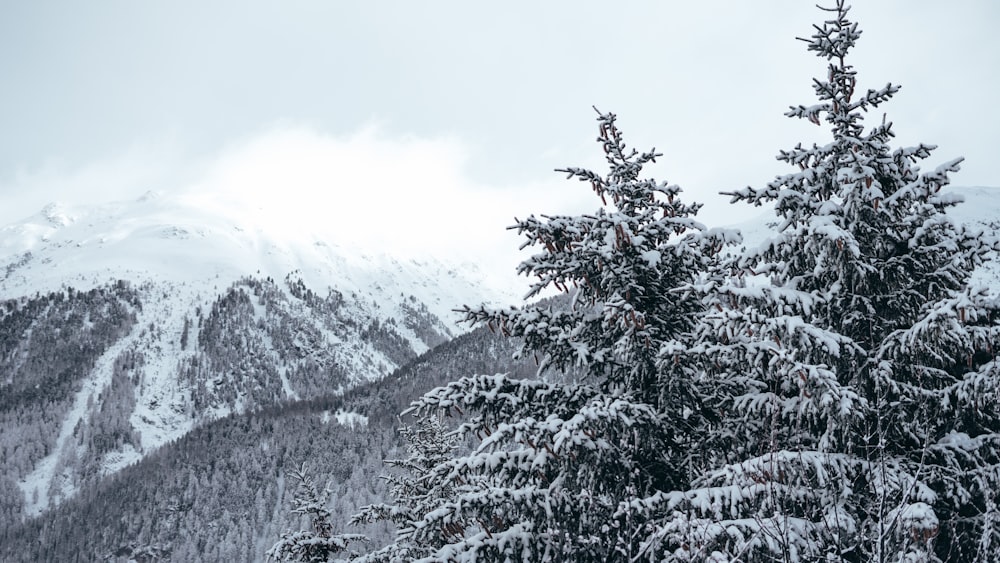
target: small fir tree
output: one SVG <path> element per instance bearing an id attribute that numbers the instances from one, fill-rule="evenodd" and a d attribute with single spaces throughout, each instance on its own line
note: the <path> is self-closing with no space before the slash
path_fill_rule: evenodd
<path id="1" fill-rule="evenodd" d="M 324 563 L 331 560 L 334 555 L 346 551 L 349 543 L 367 540 L 365 536 L 356 534 L 335 534 L 330 512 L 326 507 L 324 499 L 330 496 L 331 491 L 325 488 L 321 497 L 313 479 L 306 474 L 304 462 L 300 467 L 291 471 L 291 477 L 300 483 L 294 498 L 292 514 L 306 515 L 311 521 L 311 529 L 283 533 L 281 537 L 267 552 L 268 560 L 285 562 L 297 562 Z"/>
<path id="2" fill-rule="evenodd" d="M 430 471 L 453 456 L 457 443 L 457 437 L 449 432 L 437 416 L 429 416 L 418 420 L 414 426 L 403 426 L 400 431 L 407 443 L 408 458 L 401 460 L 385 460 L 385 465 L 400 471 L 381 476 L 389 485 L 389 495 L 396 504 L 390 505 L 383 503 L 365 506 L 351 520 L 351 524 L 369 524 L 379 522 L 390 522 L 397 526 L 397 538 L 387 546 L 354 559 L 358 563 L 371 563 L 405 561 L 412 561 L 429 556 L 446 543 L 444 530 L 441 534 L 417 534 L 417 526 L 424 516 L 443 501 L 452 499 L 452 490 L 445 484 L 439 487 Z"/>

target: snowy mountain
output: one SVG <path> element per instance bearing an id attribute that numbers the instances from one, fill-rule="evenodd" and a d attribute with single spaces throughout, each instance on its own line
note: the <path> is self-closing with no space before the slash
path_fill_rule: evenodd
<path id="1" fill-rule="evenodd" d="M 400 258 L 308 237 L 275 237 L 260 223 L 210 211 L 151 193 L 140 200 L 82 207 L 51 205 L 31 217 L 0 229 L 0 527 L 43 513 L 100 484 L 105 494 L 115 496 L 112 476 L 156 451 L 188 456 L 170 444 L 186 444 L 196 429 L 210 430 L 192 443 L 208 442 L 215 424 L 240 425 L 237 413 L 261 412 L 278 403 L 323 397 L 361 385 L 367 394 L 387 392 L 369 385 L 462 331 L 450 309 L 464 303 L 517 302 L 516 292 L 485 278 L 473 265 Z M 1000 188 L 953 188 L 965 201 L 950 216 L 993 232 L 1000 228 Z M 399 384 L 417 395 L 427 388 L 395 379 L 388 384 L 395 394 L 376 431 L 392 434 L 393 415 L 407 399 Z M 759 220 L 738 225 L 747 247 L 765 243 L 772 215 L 764 213 Z M 995 292 L 1000 288 L 1000 265 L 993 263 L 977 273 L 974 280 Z M 363 420 L 354 411 L 323 408 L 318 422 Z M 358 466 L 375 467 L 386 454 L 384 445 L 372 450 Z M 471 368 L 468 359 L 440 377 L 459 377 Z M 274 537 L 275 524 L 262 524 L 261 541 Z M 455 348 L 449 359 L 477 357 L 477 353 Z M 288 443 L 311 442 L 313 437 L 287 436 Z M 355 433 L 376 432 L 375 427 L 356 426 Z M 361 402 L 380 404 L 376 396 L 363 395 Z M 295 455 L 282 453 L 280 458 L 294 463 Z"/>
<path id="2" fill-rule="evenodd" d="M 489 280 L 473 263 L 451 264 L 431 258 L 417 259 L 370 253 L 359 248 L 312 236 L 275 235 L 260 219 L 206 210 L 184 200 L 150 192 L 137 200 L 74 208 L 53 203 L 23 221 L 0 228 L 0 298 L 6 299 L 31 293 L 52 291 L 70 286 L 85 290 L 114 279 L 145 280 L 188 286 L 187 294 L 210 293 L 247 275 L 281 280 L 294 271 L 308 287 L 321 291 L 334 286 L 343 294 L 356 293 L 387 303 L 397 302 L 400 291 L 427 305 L 430 311 L 454 330 L 456 317 L 451 311 L 455 302 L 481 298 L 506 300 L 513 297 L 512 285 Z"/>
<path id="3" fill-rule="evenodd" d="M 36 515 L 75 494 L 77 490 L 138 460 L 160 446 L 215 418 L 284 401 L 318 397 L 383 377 L 416 356 L 464 331 L 452 309 L 464 303 L 516 301 L 514 293 L 490 282 L 473 264 L 452 264 L 431 258 L 411 259 L 371 253 L 316 238 L 272 236 L 264 223 L 199 208 L 183 201 L 151 193 L 135 201 L 73 207 L 51 204 L 25 220 L 0 229 L 0 416 L 4 438 L 0 439 L 0 514 Z"/>
<path id="4" fill-rule="evenodd" d="M 427 352 L 384 379 L 360 384 L 342 395 L 288 403 L 271 408 L 232 415 L 206 423 L 93 486 L 83 487 L 76 496 L 42 515 L 8 527 L 0 526 L 0 561 L 214 561 L 265 562 L 264 553 L 284 530 L 301 526 L 299 516 L 288 511 L 295 486 L 287 471 L 303 464 L 332 491 L 330 510 L 337 522 L 343 523 L 363 505 L 386 500 L 386 483 L 375 477 L 386 470 L 381 461 L 404 454 L 398 415 L 416 396 L 469 373 L 508 372 L 528 378 L 537 369 L 532 361 L 511 362 L 517 343 L 482 328 L 463 334 Z M 375 546 L 392 538 L 392 527 L 365 528 Z"/>

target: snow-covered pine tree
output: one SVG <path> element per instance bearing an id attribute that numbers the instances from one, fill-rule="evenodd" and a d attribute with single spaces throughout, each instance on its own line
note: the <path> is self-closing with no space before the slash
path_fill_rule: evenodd
<path id="1" fill-rule="evenodd" d="M 429 556 L 446 543 L 443 529 L 440 534 L 415 534 L 417 522 L 444 500 L 452 499 L 452 490 L 446 485 L 439 487 L 432 480 L 431 470 L 452 457 L 457 446 L 457 439 L 435 415 L 420 418 L 413 426 L 404 426 L 400 430 L 407 443 L 408 458 L 401 460 L 385 460 L 386 465 L 399 471 L 381 476 L 389 485 L 389 494 L 393 501 L 393 505 L 383 503 L 365 506 L 351 520 L 351 524 L 368 524 L 387 521 L 397 525 L 397 536 L 395 541 L 384 547 L 353 559 L 356 563 L 386 563 L 417 560 Z"/>
<path id="2" fill-rule="evenodd" d="M 331 560 L 336 554 L 346 551 L 349 543 L 367 540 L 366 536 L 355 534 L 335 534 L 330 512 L 326 507 L 325 498 L 329 497 L 331 491 L 325 488 L 321 496 L 312 478 L 307 475 L 304 462 L 300 467 L 292 470 L 289 475 L 300 484 L 293 500 L 293 514 L 306 515 L 311 521 L 311 529 L 285 532 L 281 537 L 267 552 L 268 559 L 283 562 L 295 562 L 324 563 Z"/>
<path id="3" fill-rule="evenodd" d="M 660 155 L 652 151 L 641 154 L 626 147 L 613 114 L 599 114 L 600 142 L 611 170 L 605 175 L 577 168 L 560 170 L 590 186 L 604 204 L 593 215 L 530 217 L 513 227 L 542 251 L 521 263 L 518 272 L 538 278 L 527 298 L 537 297 L 547 287 L 570 294 L 568 308 L 539 303 L 499 310 L 465 309 L 468 320 L 523 340 L 522 357 L 536 357 L 541 374 L 547 369 L 583 372 L 583 381 L 558 383 L 490 375 L 469 376 L 428 393 L 409 409 L 419 416 L 458 412 L 468 417 L 455 431 L 458 437 L 478 439 L 471 452 L 439 464 L 431 473 L 436 487 L 447 488 L 449 494 L 439 494 L 440 503 L 414 524 L 408 540 L 430 544 L 442 538 L 446 541 L 426 561 L 627 561 L 635 557 L 648 529 L 649 512 L 631 508 L 633 500 L 688 484 L 699 457 L 697 443 L 705 411 L 698 369 L 688 357 L 690 337 L 704 308 L 697 286 L 721 249 L 738 235 L 727 231 L 709 231 L 694 219 L 699 206 L 681 201 L 679 187 L 639 177 L 643 167 Z"/>
<path id="4" fill-rule="evenodd" d="M 993 351 L 998 333 L 994 308 L 982 293 L 967 288 L 970 275 L 997 242 L 954 222 L 944 212 L 961 200 L 944 189 L 961 158 L 922 174 L 915 163 L 930 156 L 932 145 L 890 149 L 893 132 L 885 118 L 867 128 L 862 118 L 897 93 L 896 85 L 856 93 L 856 74 L 845 58 L 861 34 L 842 0 L 837 0 L 830 17 L 807 41 L 809 49 L 828 62 L 827 77 L 813 81 L 819 104 L 793 107 L 787 115 L 832 128 L 832 142 L 780 152 L 779 159 L 798 168 L 763 188 L 734 191 L 733 201 L 773 205 L 778 219 L 774 237 L 736 262 L 740 279 L 716 292 L 718 310 L 707 321 L 716 343 L 705 349 L 715 359 L 719 382 L 732 396 L 723 404 L 727 462 L 696 479 L 690 491 L 660 495 L 647 501 L 675 512 L 662 522 L 650 554 L 672 560 L 764 561 L 984 561 L 1000 559 L 1000 524 L 997 505 L 1000 418 L 998 414 L 998 376 Z"/>

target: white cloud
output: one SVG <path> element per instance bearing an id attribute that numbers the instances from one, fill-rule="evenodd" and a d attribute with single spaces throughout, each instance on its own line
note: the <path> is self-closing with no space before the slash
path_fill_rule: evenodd
<path id="1" fill-rule="evenodd" d="M 72 171 L 50 166 L 33 174 L 21 174 L 12 185 L 0 187 L 7 195 L 0 216 L 0 225 L 25 218 L 53 200 L 73 205 L 136 199 L 151 189 L 221 215 L 281 240 L 308 242 L 318 241 L 404 257 L 430 256 L 474 262 L 492 276 L 511 280 L 518 262 L 530 253 L 518 251 L 523 239 L 506 227 L 531 214 L 575 214 L 594 211 L 601 203 L 587 185 L 548 170 L 538 179 L 513 185 L 487 184 L 473 179 L 469 145 L 455 136 L 431 138 L 390 134 L 377 125 L 369 125 L 350 135 L 335 136 L 310 127 L 282 124 L 230 143 L 215 155 L 199 159 L 183 158 L 165 143 L 156 148 L 136 148 Z M 603 171 L 603 157 L 595 143 L 583 162 L 564 162 Z M 665 176 L 680 183 L 694 200 L 709 200 L 682 178 Z M 713 227 L 719 218 L 733 212 L 708 209 L 702 220 Z M 652 165 L 648 174 L 663 179 L 670 163 Z M 716 207 L 726 205 L 716 195 Z"/>
<path id="2" fill-rule="evenodd" d="M 524 216 L 555 195 L 546 183 L 515 188 L 474 185 L 465 172 L 466 152 L 459 140 L 446 138 L 387 137 L 372 125 L 347 138 L 325 135 L 311 129 L 299 127 L 276 128 L 232 146 L 206 167 L 201 178 L 181 191 L 183 198 L 204 208 L 212 208 L 223 214 L 234 215 L 281 238 L 321 239 L 404 256 L 429 255 L 511 263 L 517 242 L 505 233 L 515 214 Z"/>
<path id="3" fill-rule="evenodd" d="M 0 185 L 0 197 L 4 203 L 0 207 L 0 226 L 21 220 L 37 212 L 48 203 L 86 204 L 135 198 L 149 190 L 166 189 L 171 182 L 176 185 L 180 177 L 176 153 L 165 144 L 157 146 L 135 146 L 111 156 L 74 168 L 68 167 L 58 161 L 50 161 L 38 169 L 30 170 L 20 170 L 14 174 L 12 179 Z"/>
<path id="4" fill-rule="evenodd" d="M 598 200 L 579 182 L 567 181 L 557 174 L 515 186 L 485 185 L 470 179 L 466 147 L 460 139 L 390 136 L 372 124 L 349 136 L 331 136 L 307 127 L 281 125 L 233 143 L 214 156 L 199 160 L 179 158 L 177 152 L 164 149 L 134 149 L 71 171 L 53 165 L 32 174 L 20 174 L 11 185 L 0 188 L 6 194 L 0 225 L 26 218 L 53 200 L 73 205 L 135 199 L 151 189 L 236 220 L 282 240 L 317 240 L 405 257 L 431 256 L 473 261 L 492 275 L 512 277 L 519 258 L 520 237 L 506 228 L 518 217 L 543 213 L 576 213 L 595 210 Z"/>

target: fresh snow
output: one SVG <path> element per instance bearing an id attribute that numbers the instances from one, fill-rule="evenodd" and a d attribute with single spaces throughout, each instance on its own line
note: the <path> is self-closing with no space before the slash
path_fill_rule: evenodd
<path id="1" fill-rule="evenodd" d="M 353 430 L 366 428 L 368 424 L 368 417 L 359 413 L 352 411 L 346 411 L 342 409 L 338 409 L 334 414 L 329 411 L 324 411 L 321 416 L 321 420 L 324 424 L 328 424 L 331 420 L 335 420 L 339 425 L 347 427 Z"/>
<path id="2" fill-rule="evenodd" d="M 51 483 L 61 481 L 57 471 L 59 459 L 73 446 L 73 431 L 86 417 L 92 408 L 100 408 L 99 397 L 111 382 L 115 360 L 128 349 L 154 350 L 158 347 L 159 353 L 146 353 L 147 362 L 141 369 L 143 373 L 137 403 L 130 422 L 140 436 L 142 451 L 148 451 L 182 436 L 193 428 L 194 420 L 185 414 L 186 390 L 180 389 L 174 377 L 178 360 L 183 355 L 176 338 L 155 339 L 146 328 L 154 321 L 168 334 L 175 332 L 179 335 L 183 322 L 183 313 L 191 308 L 177 306 L 178 298 L 166 299 L 150 293 L 166 291 L 163 286 L 148 285 L 141 288 L 144 307 L 130 333 L 118 340 L 99 357 L 93 369 L 74 398 L 73 404 L 62 424 L 55 448 L 19 484 L 27 499 L 26 512 L 31 515 L 38 515 L 50 505 L 48 491 Z M 140 459 L 142 454 L 127 444 L 124 451 L 107 453 L 104 472 L 112 472 Z M 63 484 L 63 498 L 67 498 L 75 492 L 69 484 Z M 194 297 L 181 291 L 179 295 L 189 298 Z"/>
<path id="3" fill-rule="evenodd" d="M 142 373 L 136 407 L 130 418 L 131 425 L 140 435 L 142 451 L 148 451 L 182 436 L 192 428 L 194 421 L 184 410 L 189 398 L 189 391 L 178 387 L 176 377 L 178 361 L 192 352 L 182 352 L 179 342 L 185 315 L 199 303 L 204 308 L 210 307 L 209 295 L 200 295 L 187 285 L 177 286 L 167 283 L 142 287 L 143 312 L 137 320 L 133 333 L 123 340 L 128 347 L 146 351 L 146 363 L 139 369 Z M 161 328 L 164 337 L 156 339 L 150 332 L 141 330 L 152 323 Z M 191 326 L 189 340 L 197 342 L 197 326 Z"/>
<path id="4" fill-rule="evenodd" d="M 947 214 L 956 223 L 979 227 L 987 231 L 1000 231 L 1000 187 L 973 187 L 947 186 L 942 191 L 941 201 L 956 201 L 960 199 L 965 201 L 948 209 Z M 776 236 L 769 224 L 774 223 L 776 219 L 772 210 L 765 210 L 759 217 L 730 226 L 741 231 L 743 239 L 741 246 L 748 249 L 759 248 Z M 994 263 L 988 265 L 973 276 L 973 285 L 977 282 L 990 286 L 997 287 L 996 280 L 1000 280 L 1000 264 Z"/>

